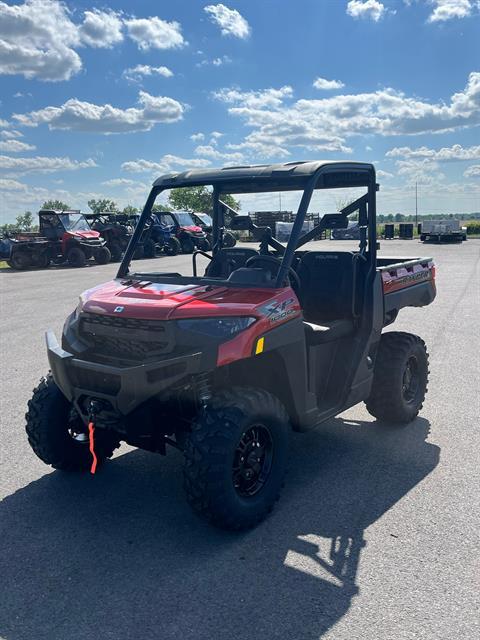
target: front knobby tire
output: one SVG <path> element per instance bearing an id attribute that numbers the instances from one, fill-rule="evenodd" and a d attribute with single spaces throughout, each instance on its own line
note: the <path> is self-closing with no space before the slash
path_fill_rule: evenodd
<path id="1" fill-rule="evenodd" d="M 382 335 L 376 359 L 373 382 L 370 396 L 366 402 L 366 407 L 369 413 L 379 420 L 393 424 L 406 424 L 415 419 L 423 405 L 427 389 L 429 371 L 428 366 L 428 355 L 424 341 L 418 336 L 403 332 L 390 332 Z"/>
<path id="2" fill-rule="evenodd" d="M 73 247 L 68 251 L 67 256 L 67 261 L 70 266 L 74 268 L 81 268 L 85 266 L 87 262 L 87 258 L 83 250 L 78 247 Z"/>
<path id="3" fill-rule="evenodd" d="M 26 430 L 29 443 L 35 453 L 42 461 L 56 469 L 68 471 L 86 471 L 90 469 L 92 461 L 85 428 L 72 406 L 62 393 L 50 373 L 42 378 L 38 386 L 34 389 L 32 397 L 29 401 L 26 416 Z M 116 435 L 111 432 L 95 429 L 95 451 L 99 465 L 110 457 L 119 445 L 119 440 Z"/>
<path id="4" fill-rule="evenodd" d="M 289 418 L 285 409 L 278 399 L 266 391 L 248 388 L 234 388 L 217 393 L 197 418 L 185 441 L 184 486 L 188 502 L 195 511 L 216 526 L 230 530 L 248 529 L 262 521 L 272 509 L 282 487 L 288 458 L 290 431 Z"/>

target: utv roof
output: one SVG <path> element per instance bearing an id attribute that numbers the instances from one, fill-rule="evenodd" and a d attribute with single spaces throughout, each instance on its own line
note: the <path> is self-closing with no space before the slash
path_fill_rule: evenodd
<path id="1" fill-rule="evenodd" d="M 46 209 L 43 209 L 39 210 L 37 215 L 48 214 L 78 214 L 82 212 L 79 210 L 64 210 Z"/>
<path id="2" fill-rule="evenodd" d="M 262 165 L 248 165 L 199 170 L 190 170 L 179 173 L 172 173 L 162 176 L 155 181 L 153 186 L 165 189 L 194 186 L 215 185 L 220 192 L 235 193 L 294 190 L 304 189 L 310 178 L 317 173 L 318 177 L 316 188 L 328 188 L 366 186 L 375 180 L 375 170 L 373 164 L 367 163 L 344 161 L 305 161 L 280 164 Z"/>

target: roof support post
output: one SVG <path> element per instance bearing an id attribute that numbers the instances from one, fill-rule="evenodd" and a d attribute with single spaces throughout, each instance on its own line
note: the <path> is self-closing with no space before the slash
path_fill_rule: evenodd
<path id="1" fill-rule="evenodd" d="M 275 287 L 282 287 L 291 264 L 298 240 L 300 237 L 304 221 L 313 192 L 317 182 L 317 172 L 315 172 L 308 182 L 304 190 L 295 219 L 290 236 L 276 280 Z"/>
<path id="2" fill-rule="evenodd" d="M 223 209 L 220 203 L 219 198 L 220 190 L 214 185 L 212 198 L 213 200 L 213 210 L 212 214 L 213 226 L 213 236 L 212 240 L 213 244 L 212 251 L 213 255 L 215 255 L 223 243 L 224 214 Z"/>
<path id="3" fill-rule="evenodd" d="M 164 189 L 153 187 L 147 199 L 136 227 L 128 245 L 116 276 L 118 278 L 123 278 L 127 276 L 129 272 L 129 266 L 138 242 L 140 239 L 144 229 L 146 222 L 150 216 L 152 208 L 158 195 Z"/>

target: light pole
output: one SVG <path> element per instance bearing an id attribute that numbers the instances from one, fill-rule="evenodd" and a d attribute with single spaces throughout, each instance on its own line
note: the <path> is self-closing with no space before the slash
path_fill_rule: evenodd
<path id="1" fill-rule="evenodd" d="M 415 183 L 415 223 L 418 230 L 418 193 L 417 180 Z"/>

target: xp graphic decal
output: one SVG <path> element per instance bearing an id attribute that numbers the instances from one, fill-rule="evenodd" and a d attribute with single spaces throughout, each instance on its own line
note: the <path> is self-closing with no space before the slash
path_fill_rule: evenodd
<path id="1" fill-rule="evenodd" d="M 272 324 L 280 321 L 286 318 L 292 314 L 296 312 L 295 305 L 295 299 L 294 297 L 281 301 L 274 301 L 261 308 L 262 313 L 264 313 Z"/>

